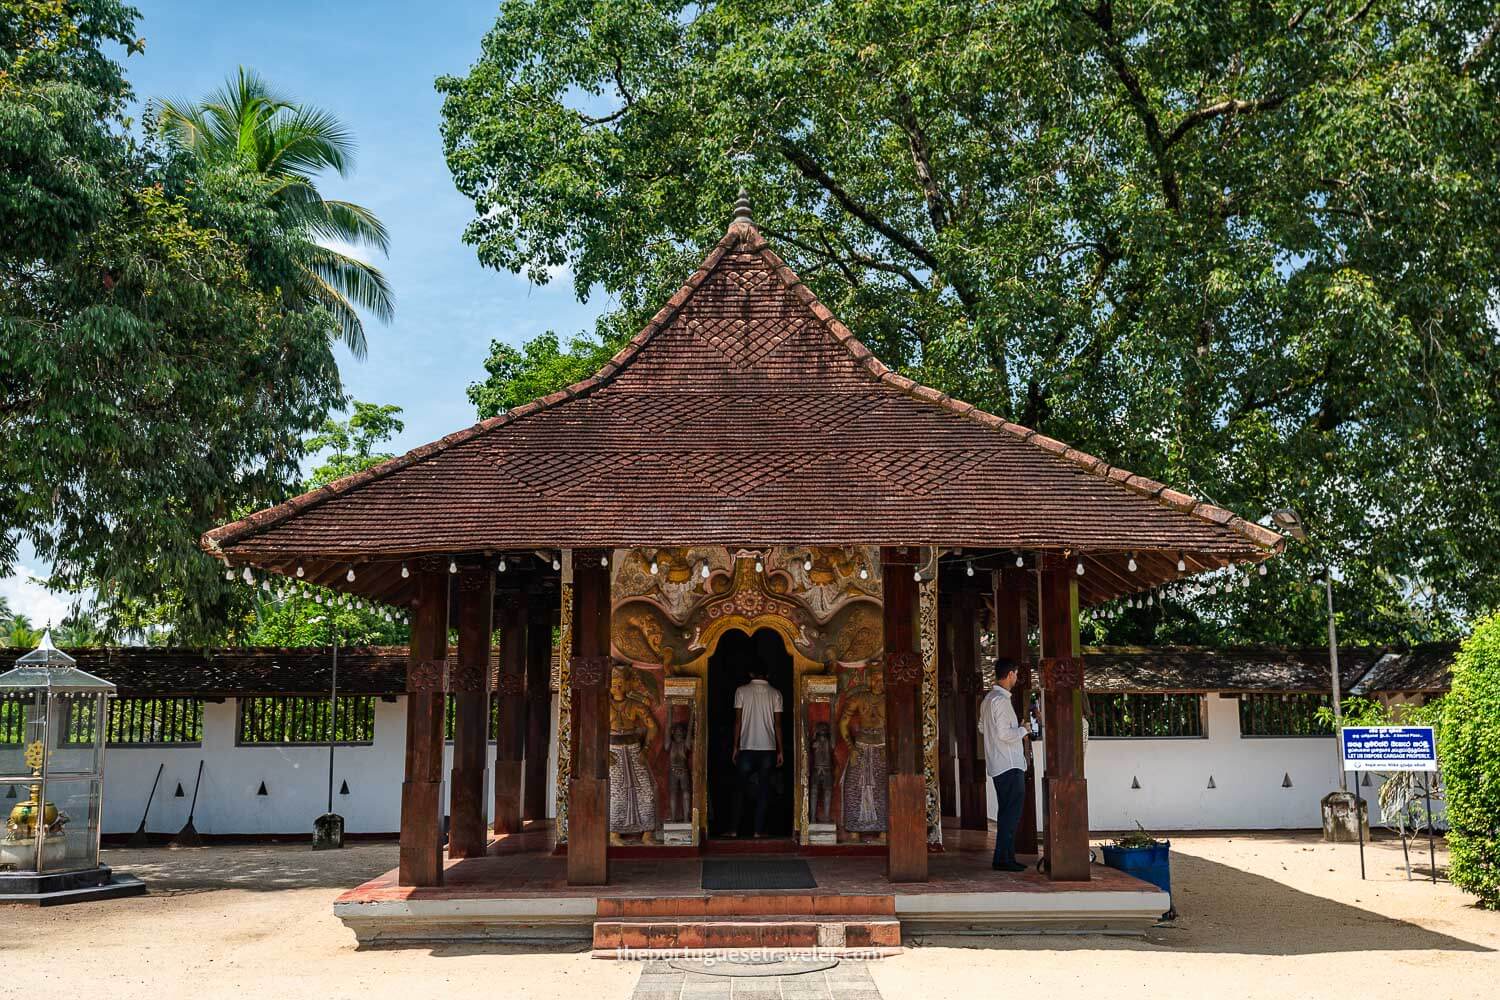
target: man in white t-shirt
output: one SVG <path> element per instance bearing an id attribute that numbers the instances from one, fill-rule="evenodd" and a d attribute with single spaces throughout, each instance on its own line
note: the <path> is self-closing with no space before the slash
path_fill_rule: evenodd
<path id="1" fill-rule="evenodd" d="M 735 837 L 739 834 L 746 794 L 754 799 L 754 837 L 764 837 L 771 790 L 771 771 L 783 765 L 782 723 L 783 701 L 781 692 L 769 684 L 764 667 L 757 665 L 750 668 L 751 680 L 737 689 L 735 695 L 735 741 L 733 755 L 741 786 L 734 800 L 732 826 L 725 836 Z"/>
<path id="2" fill-rule="evenodd" d="M 1019 723 L 1012 703 L 1011 692 L 1018 680 L 1018 669 L 1014 661 L 1000 659 L 995 662 L 995 684 L 981 702 L 979 724 L 983 738 L 987 769 L 993 783 L 997 801 L 996 834 L 992 868 L 1012 872 L 1024 871 L 1026 867 L 1017 861 L 1014 848 L 1024 799 L 1029 728 Z"/>

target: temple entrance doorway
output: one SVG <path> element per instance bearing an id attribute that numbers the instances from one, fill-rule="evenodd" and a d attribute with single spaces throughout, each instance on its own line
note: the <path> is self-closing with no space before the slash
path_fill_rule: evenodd
<path id="1" fill-rule="evenodd" d="M 746 795 L 738 836 L 749 839 L 753 832 L 754 807 L 747 788 L 741 785 L 733 756 L 736 735 L 734 731 L 734 700 L 737 687 L 750 681 L 750 669 L 758 664 L 764 668 L 769 683 L 781 693 L 783 701 L 781 732 L 784 755 L 783 766 L 770 773 L 771 796 L 765 833 L 772 838 L 790 838 L 793 832 L 792 805 L 795 770 L 793 756 L 793 661 L 781 636 L 772 629 L 761 628 L 752 635 L 738 629 L 725 631 L 709 661 L 707 676 L 707 720 L 709 837 L 722 837 L 732 830 L 736 796 Z"/>

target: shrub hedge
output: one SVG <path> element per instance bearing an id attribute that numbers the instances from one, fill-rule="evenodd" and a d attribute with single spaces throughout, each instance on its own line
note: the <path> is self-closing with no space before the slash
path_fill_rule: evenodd
<path id="1" fill-rule="evenodd" d="M 1439 743 L 1440 761 L 1447 793 L 1451 879 L 1454 884 L 1479 897 L 1480 907 L 1500 910 L 1500 611 L 1481 621 L 1470 638 L 1462 644 L 1453 672 L 1451 692 L 1445 700 Z"/>

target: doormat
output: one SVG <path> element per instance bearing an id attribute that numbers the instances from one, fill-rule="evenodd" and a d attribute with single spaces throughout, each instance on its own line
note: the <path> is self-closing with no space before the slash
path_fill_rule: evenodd
<path id="1" fill-rule="evenodd" d="M 808 863 L 800 859 L 745 860 L 727 859 L 707 859 L 702 862 L 701 887 L 706 890 L 723 890 L 738 891 L 812 889 L 817 887 Z"/>

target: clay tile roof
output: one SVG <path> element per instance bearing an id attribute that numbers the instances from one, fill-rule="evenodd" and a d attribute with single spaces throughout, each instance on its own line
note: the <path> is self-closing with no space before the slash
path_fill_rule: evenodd
<path id="1" fill-rule="evenodd" d="M 1256 647 L 1209 649 L 1186 647 L 1095 647 L 1084 649 L 1086 660 L 1085 685 L 1089 692 L 1244 692 L 1323 693 L 1330 689 L 1328 648 L 1291 649 Z M 1339 650 L 1341 682 L 1346 691 L 1366 674 L 1386 650 L 1350 647 Z"/>
<path id="2" fill-rule="evenodd" d="M 1450 688 L 1452 671 L 1458 651 L 1458 643 L 1425 643 L 1406 651 L 1391 652 L 1382 656 L 1358 682 L 1350 687 L 1350 693 L 1357 696 L 1413 694 L 1446 692 Z"/>
<path id="3" fill-rule="evenodd" d="M 248 694 L 327 695 L 332 681 L 332 647 L 271 648 L 251 647 L 198 649 L 174 647 L 94 647 L 68 650 L 82 665 L 115 684 L 120 697 L 159 696 L 233 697 Z M 340 694 L 390 696 L 405 693 L 408 647 L 355 647 L 339 649 L 338 678 Z M 492 682 L 498 667 L 498 651 L 492 655 Z"/>
<path id="4" fill-rule="evenodd" d="M 1279 534 L 918 384 L 886 368 L 799 282 L 747 219 L 739 217 L 689 280 L 610 363 L 588 380 L 204 535 L 203 548 L 221 559 L 286 572 L 295 559 L 374 561 L 444 553 L 667 544 L 908 544 L 1102 553 L 1171 552 L 1191 555 L 1197 569 L 1268 556 L 1284 544 Z M 1138 588 L 1163 581 L 1140 576 Z"/>

